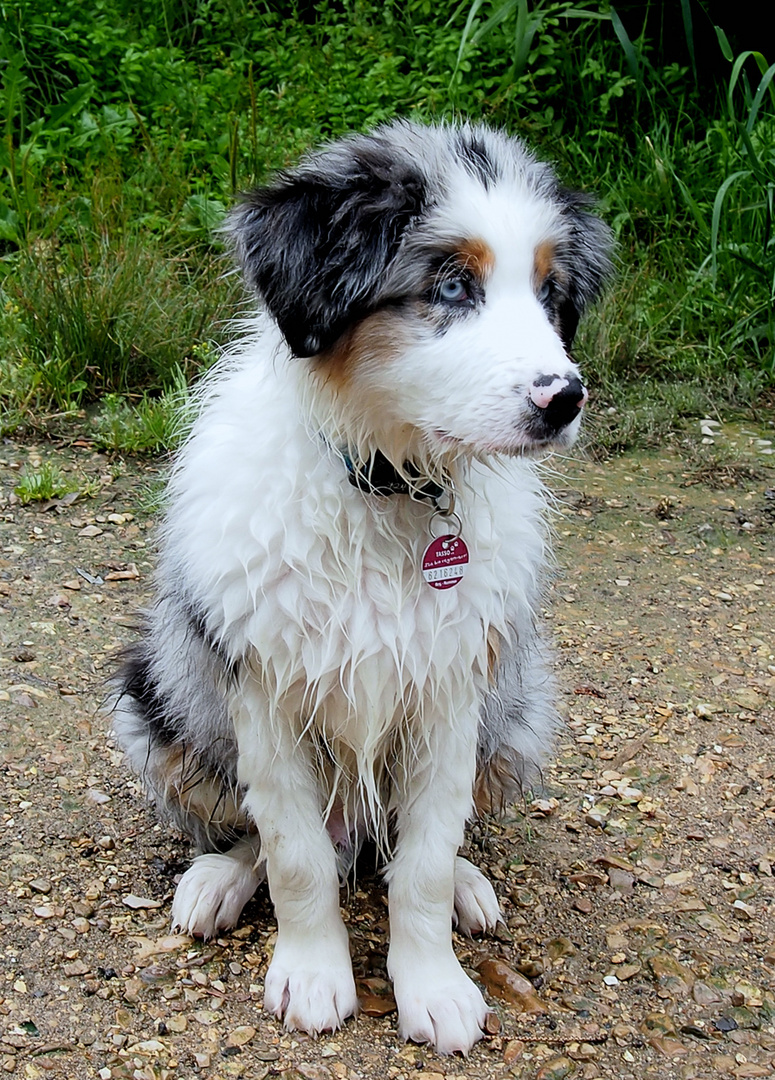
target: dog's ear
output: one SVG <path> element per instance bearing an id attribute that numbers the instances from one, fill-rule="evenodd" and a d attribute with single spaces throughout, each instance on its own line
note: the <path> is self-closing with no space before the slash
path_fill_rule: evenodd
<path id="1" fill-rule="evenodd" d="M 296 169 L 281 175 L 273 184 L 248 193 L 230 217 L 230 232 L 247 281 L 263 298 L 295 356 L 313 356 L 333 344 L 350 323 L 370 312 L 386 270 L 397 252 L 406 229 L 421 211 L 426 198 L 425 183 L 417 168 L 375 135 L 353 139 L 316 154 Z"/>
<path id="2" fill-rule="evenodd" d="M 599 218 L 588 211 L 595 201 L 583 193 L 560 188 L 557 196 L 570 227 L 568 238 L 560 247 L 566 285 L 557 312 L 560 336 L 566 349 L 570 349 L 583 313 L 599 296 L 612 274 L 613 235 L 610 228 Z"/>

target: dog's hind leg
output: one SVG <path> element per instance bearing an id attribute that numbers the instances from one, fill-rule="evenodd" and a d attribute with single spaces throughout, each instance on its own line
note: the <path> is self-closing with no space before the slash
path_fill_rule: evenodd
<path id="1" fill-rule="evenodd" d="M 177 886 L 172 909 L 172 926 L 196 937 L 211 938 L 218 932 L 235 926 L 243 909 L 265 877 L 265 868 L 259 853 L 258 836 L 243 837 L 227 852 L 222 854 L 208 853 L 196 858 Z"/>
<path id="2" fill-rule="evenodd" d="M 469 935 L 492 932 L 502 917 L 496 895 L 491 884 L 482 872 L 466 859 L 458 856 L 455 861 L 454 892 L 454 917 L 458 930 L 462 933 Z"/>

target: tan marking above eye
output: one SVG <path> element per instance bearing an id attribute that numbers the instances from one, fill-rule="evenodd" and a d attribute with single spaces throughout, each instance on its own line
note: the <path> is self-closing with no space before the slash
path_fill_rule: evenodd
<path id="1" fill-rule="evenodd" d="M 483 240 L 479 238 L 471 238 L 460 243 L 456 250 L 456 260 L 462 268 L 470 268 L 482 282 L 486 281 L 492 273 L 495 263 L 495 256 L 491 247 Z"/>
<path id="2" fill-rule="evenodd" d="M 556 271 L 554 260 L 555 256 L 555 244 L 550 241 L 543 241 L 536 248 L 534 253 L 533 276 L 533 283 L 534 291 L 538 294 L 547 278 Z"/>

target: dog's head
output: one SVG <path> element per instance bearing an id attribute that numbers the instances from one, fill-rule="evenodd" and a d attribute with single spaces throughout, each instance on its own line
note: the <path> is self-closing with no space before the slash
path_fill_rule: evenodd
<path id="1" fill-rule="evenodd" d="M 572 442 L 587 394 L 569 352 L 581 315 L 599 293 L 610 271 L 610 232 L 589 210 L 589 199 L 562 187 L 549 167 L 538 162 L 519 141 L 481 126 L 424 126 L 399 122 L 330 145 L 269 185 L 247 195 L 231 216 L 231 234 L 248 283 L 260 294 L 296 357 L 313 357 L 312 366 L 358 414 L 361 428 L 413 428 L 433 452 L 456 447 L 474 452 L 516 452 Z"/>

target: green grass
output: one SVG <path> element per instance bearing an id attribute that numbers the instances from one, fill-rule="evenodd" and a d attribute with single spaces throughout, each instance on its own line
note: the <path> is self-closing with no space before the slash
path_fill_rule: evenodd
<path id="1" fill-rule="evenodd" d="M 216 229 L 235 191 L 263 179 L 318 141 L 401 114 L 426 119 L 464 115 L 488 120 L 524 137 L 556 164 L 564 181 L 596 192 L 618 239 L 618 276 L 608 296 L 583 328 L 577 350 L 597 399 L 595 435 L 603 448 L 658 440 L 687 415 L 749 408 L 775 387 L 775 237 L 775 69 L 760 52 L 735 55 L 720 30 L 717 56 L 727 73 L 714 92 L 694 79 L 694 19 L 702 10 L 682 3 L 687 64 L 664 59 L 656 8 L 636 27 L 598 0 L 465 0 L 458 6 L 433 6 L 425 0 L 316 0 L 259 5 L 247 1 L 105 0 L 86 17 L 80 0 L 7 0 L 0 47 L 0 431 L 86 424 L 103 449 L 159 452 L 180 437 L 176 411 L 188 382 L 208 366 L 245 300 L 236 279 L 228 276 Z"/>

